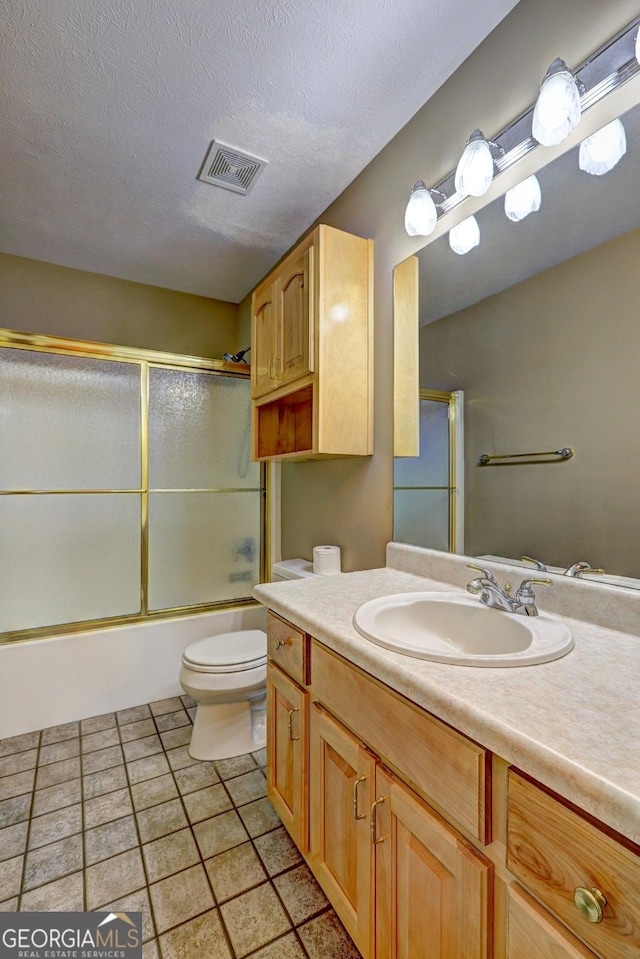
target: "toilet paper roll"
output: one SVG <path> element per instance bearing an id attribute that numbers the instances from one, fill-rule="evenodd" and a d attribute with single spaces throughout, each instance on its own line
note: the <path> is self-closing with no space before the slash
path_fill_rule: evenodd
<path id="1" fill-rule="evenodd" d="M 341 558 L 340 547 L 332 545 L 321 545 L 313 548 L 313 573 L 320 575 L 329 575 L 341 572 Z"/>

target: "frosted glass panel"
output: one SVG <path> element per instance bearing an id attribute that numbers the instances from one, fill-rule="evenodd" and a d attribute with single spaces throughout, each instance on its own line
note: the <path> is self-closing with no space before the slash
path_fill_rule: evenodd
<path id="1" fill-rule="evenodd" d="M 149 608 L 153 610 L 228 600 L 251 596 L 251 587 L 259 581 L 260 558 L 260 493 L 152 493 L 149 497 Z"/>
<path id="2" fill-rule="evenodd" d="M 0 496 L 0 632 L 95 619 L 140 612 L 140 494 L 46 495 Z"/>
<path id="3" fill-rule="evenodd" d="M 395 490 L 394 495 L 394 539 L 403 543 L 445 551 L 449 550 L 449 492 L 440 490 Z"/>
<path id="4" fill-rule="evenodd" d="M 420 404 L 420 457 L 395 458 L 394 466 L 394 486 L 447 486 L 449 482 L 449 403 L 421 399 Z"/>
<path id="5" fill-rule="evenodd" d="M 136 489 L 140 487 L 140 369 L 138 365 L 4 348 L 0 348 L 0 489 Z"/>
<path id="6" fill-rule="evenodd" d="M 149 483 L 151 488 L 162 489 L 213 488 L 258 488 L 260 479 L 259 464 L 251 462 L 250 425 L 250 380 L 193 372 L 187 372 L 150 368 L 149 428 Z"/>

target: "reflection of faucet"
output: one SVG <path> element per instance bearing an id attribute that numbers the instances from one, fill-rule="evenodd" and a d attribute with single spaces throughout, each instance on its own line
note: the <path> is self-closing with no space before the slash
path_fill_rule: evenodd
<path id="1" fill-rule="evenodd" d="M 547 578 L 543 579 L 524 579 L 518 588 L 514 597 L 510 596 L 508 586 L 503 590 L 496 581 L 490 570 L 468 563 L 468 568 L 481 572 L 483 576 L 472 580 L 466 586 L 467 591 L 479 596 L 480 602 L 489 607 L 520 615 L 534 616 L 538 615 L 533 588 L 533 584 L 552 586 L 552 580 Z"/>
<path id="2" fill-rule="evenodd" d="M 601 575 L 605 574 L 605 570 L 601 568 L 592 568 L 588 562 L 582 561 L 573 564 L 565 570 L 563 575 L 576 578 L 581 578 L 585 575 Z"/>
<path id="3" fill-rule="evenodd" d="M 546 572 L 547 568 L 545 564 L 539 560 L 525 555 L 521 555 L 521 561 L 525 562 L 529 562 L 535 566 L 537 570 Z"/>

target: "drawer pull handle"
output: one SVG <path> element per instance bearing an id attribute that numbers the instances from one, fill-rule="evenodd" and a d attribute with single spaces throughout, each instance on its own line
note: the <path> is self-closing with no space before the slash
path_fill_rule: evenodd
<path id="1" fill-rule="evenodd" d="M 298 736 L 293 736 L 292 721 L 293 714 L 299 712 L 299 708 L 293 708 L 288 711 L 288 730 L 289 740 L 293 742 L 297 741 L 301 738 Z"/>
<path id="2" fill-rule="evenodd" d="M 353 788 L 353 818 L 356 820 L 362 820 L 366 818 L 366 812 L 362 814 L 358 814 L 358 788 L 360 784 L 366 780 L 367 776 L 362 776 L 355 780 Z"/>
<path id="3" fill-rule="evenodd" d="M 282 647 L 290 645 L 290 639 L 288 638 L 282 640 L 274 637 L 273 643 L 273 647 L 277 650 Z"/>
<path id="4" fill-rule="evenodd" d="M 595 888 L 588 889 L 584 887 L 577 887 L 574 891 L 574 900 L 575 904 L 582 916 L 590 922 L 595 923 L 600 923 L 603 918 L 603 909 L 607 903 L 606 898 L 600 890 Z"/>
<path id="5" fill-rule="evenodd" d="M 373 845 L 379 844 L 385 841 L 386 837 L 376 838 L 376 809 L 378 805 L 384 803 L 385 798 L 379 798 L 373 802 L 370 812 L 370 820 L 371 840 Z"/>

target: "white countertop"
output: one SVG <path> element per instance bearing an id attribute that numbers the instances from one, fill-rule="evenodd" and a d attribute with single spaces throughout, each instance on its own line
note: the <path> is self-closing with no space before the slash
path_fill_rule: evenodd
<path id="1" fill-rule="evenodd" d="M 448 557 L 439 570 L 429 560 L 435 553 L 391 545 L 388 554 L 395 567 L 415 568 L 417 556 L 423 569 L 428 567 L 441 578 L 433 579 L 390 566 L 380 569 L 256 586 L 253 594 L 261 602 L 361 668 L 634 841 L 640 844 L 640 637 L 561 615 L 572 631 L 576 646 L 569 654 L 551 663 L 510 668 L 480 668 L 449 665 L 415 659 L 384 649 L 363 638 L 352 625 L 353 614 L 364 602 L 387 594 L 428 590 L 464 592 L 443 579 L 443 567 L 461 567 L 459 582 L 466 583 L 465 557 Z M 617 601 L 610 588 L 602 587 L 593 604 L 598 610 Z M 539 595 L 539 606 L 547 610 L 546 595 Z"/>

